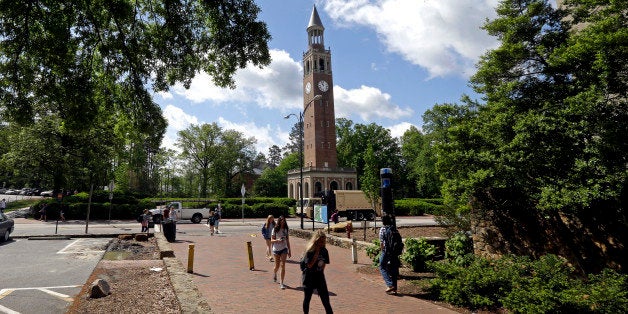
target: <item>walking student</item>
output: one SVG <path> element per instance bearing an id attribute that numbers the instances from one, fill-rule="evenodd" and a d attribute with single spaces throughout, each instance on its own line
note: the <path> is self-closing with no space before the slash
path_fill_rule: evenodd
<path id="1" fill-rule="evenodd" d="M 144 209 L 142 216 L 141 227 L 141 232 L 147 232 L 149 231 L 148 224 L 149 226 L 149 221 L 151 217 L 148 209 Z"/>
<path id="2" fill-rule="evenodd" d="M 303 256 L 301 264 L 302 272 L 302 284 L 304 289 L 303 312 L 309 314 L 309 306 L 313 293 L 314 289 L 316 289 L 327 314 L 333 313 L 330 301 L 329 294 L 324 273 L 325 266 L 330 263 L 329 254 L 326 248 L 326 238 L 325 234 L 322 230 L 318 230 L 312 237 L 307 244 Z"/>
<path id="3" fill-rule="evenodd" d="M 273 281 L 277 283 L 277 272 L 281 266 L 280 283 L 280 289 L 285 289 L 284 281 L 285 275 L 285 266 L 287 257 L 291 257 L 289 235 L 289 231 L 287 223 L 284 217 L 280 216 L 277 221 L 277 223 L 272 232 L 271 236 L 272 250 L 274 255 L 275 265 L 273 273 Z"/>
<path id="4" fill-rule="evenodd" d="M 382 217 L 383 228 L 382 226 L 379 232 L 379 236 L 381 253 L 379 263 L 380 272 L 387 286 L 386 293 L 391 294 L 397 294 L 397 279 L 398 281 L 400 263 L 399 256 L 386 249 L 390 247 L 390 243 L 385 242 L 387 241 L 389 233 L 393 230 L 392 219 L 390 216 L 386 215 Z"/>
<path id="5" fill-rule="evenodd" d="M 0 202 L 0 213 L 3 213 L 5 211 L 6 207 L 6 200 L 4 199 L 3 198 Z"/>
<path id="6" fill-rule="evenodd" d="M 215 232 L 218 234 L 220 234 L 220 232 L 218 229 L 219 225 L 222 215 L 222 210 L 220 202 L 219 202 L 215 211 L 216 215 L 217 215 L 217 219 L 215 221 Z"/>
<path id="7" fill-rule="evenodd" d="M 208 221 L 210 228 L 210 234 L 213 235 L 215 231 L 216 232 L 217 232 L 216 225 L 217 221 L 219 220 L 217 212 L 213 211 L 210 211 Z"/>
<path id="8" fill-rule="evenodd" d="M 275 226 L 275 222 L 274 217 L 273 215 L 269 215 L 261 230 L 262 234 L 263 237 L 266 243 L 266 258 L 270 260 L 270 263 L 274 261 L 272 253 L 272 249 L 271 240 L 272 230 L 273 230 Z"/>

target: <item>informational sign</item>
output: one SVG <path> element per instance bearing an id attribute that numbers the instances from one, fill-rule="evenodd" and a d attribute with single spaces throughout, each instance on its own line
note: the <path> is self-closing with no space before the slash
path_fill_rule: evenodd
<path id="1" fill-rule="evenodd" d="M 314 205 L 314 220 L 318 222 L 324 223 L 328 223 L 327 205 Z"/>

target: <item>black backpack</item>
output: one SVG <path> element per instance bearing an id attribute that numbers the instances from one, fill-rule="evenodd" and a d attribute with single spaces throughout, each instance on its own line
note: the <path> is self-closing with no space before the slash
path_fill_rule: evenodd
<path id="1" fill-rule="evenodd" d="M 136 220 L 138 221 L 136 222 L 142 222 L 143 220 L 143 215 L 139 215 Z"/>
<path id="2" fill-rule="evenodd" d="M 397 257 L 403 253 L 404 245 L 402 238 L 400 234 L 397 229 L 391 226 L 388 229 L 384 236 L 385 242 L 385 251 L 387 255 Z"/>

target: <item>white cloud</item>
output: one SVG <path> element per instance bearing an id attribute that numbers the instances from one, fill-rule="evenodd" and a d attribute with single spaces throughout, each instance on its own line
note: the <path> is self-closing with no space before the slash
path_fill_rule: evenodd
<path id="1" fill-rule="evenodd" d="M 288 137 L 287 133 L 280 130 L 269 125 L 263 126 L 258 126 L 251 122 L 245 123 L 238 123 L 224 119 L 221 116 L 218 120 L 218 125 L 224 129 L 231 129 L 242 133 L 247 138 L 253 137 L 258 141 L 255 145 L 257 151 L 266 155 L 268 154 L 269 148 L 273 145 L 279 145 L 277 139 L 278 135 L 285 134 L 286 142 Z"/>
<path id="2" fill-rule="evenodd" d="M 484 0 L 470 1 L 452 0 L 424 1 L 410 0 L 328 0 L 323 8 L 338 24 L 348 27 L 358 25 L 374 29 L 389 51 L 400 55 L 409 62 L 427 69 L 431 78 L 452 75 L 467 77 L 475 73 L 474 64 L 485 51 L 496 46 L 497 41 L 480 28 L 487 18 L 494 18 L 497 0 Z"/>
<path id="3" fill-rule="evenodd" d="M 198 125 L 199 121 L 197 117 L 190 115 L 185 113 L 182 109 L 172 105 L 167 105 L 163 110 L 164 117 L 168 122 L 168 126 L 161 146 L 167 148 L 173 149 L 179 151 L 175 145 L 178 131 L 186 129 L 189 125 L 194 124 Z"/>
<path id="4" fill-rule="evenodd" d="M 159 95 L 162 99 L 166 100 L 167 99 L 172 99 L 173 97 L 172 93 L 164 91 L 159 91 L 161 92 L 156 92 L 156 95 Z"/>
<path id="5" fill-rule="evenodd" d="M 190 115 L 186 114 L 182 109 L 172 105 L 167 105 L 163 111 L 164 116 L 168 122 L 168 127 L 174 129 L 172 130 L 179 131 L 185 129 L 191 124 L 199 124 L 197 117 Z"/>
<path id="6" fill-rule="evenodd" d="M 383 118 L 395 120 L 413 115 L 413 110 L 409 108 L 402 109 L 390 101 L 391 96 L 374 87 L 362 86 L 358 89 L 346 90 L 339 86 L 334 86 L 334 102 L 336 118 L 343 117 L 358 116 L 363 120 L 368 122 L 376 119 Z"/>
<path id="7" fill-rule="evenodd" d="M 255 102 L 259 107 L 272 109 L 283 108 L 300 108 L 302 102 L 301 95 L 301 89 L 302 67 L 300 61 L 293 60 L 287 52 L 280 50 L 270 50 L 272 60 L 271 64 L 263 69 L 250 64 L 244 69 L 237 71 L 234 77 L 236 84 L 236 89 L 220 88 L 213 84 L 210 77 L 204 72 L 196 76 L 192 81 L 190 88 L 186 90 L 182 85 L 178 84 L 173 89 L 175 93 L 195 103 L 211 102 L 216 103 L 240 103 Z"/>
<path id="8" fill-rule="evenodd" d="M 420 127 L 417 126 L 407 122 L 403 122 L 398 124 L 387 127 L 391 132 L 391 136 L 394 138 L 399 138 L 409 129 L 413 126 L 418 129 L 420 130 Z"/>

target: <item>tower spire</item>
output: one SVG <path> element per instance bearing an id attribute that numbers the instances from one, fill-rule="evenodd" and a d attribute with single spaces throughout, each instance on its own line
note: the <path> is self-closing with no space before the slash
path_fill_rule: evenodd
<path id="1" fill-rule="evenodd" d="M 322 23 L 318 13 L 315 5 L 314 4 L 312 11 L 309 23 L 307 28 L 308 38 L 308 45 L 311 47 L 319 45 L 321 46 L 317 48 L 324 48 L 324 27 Z"/>

